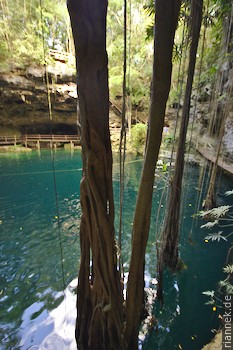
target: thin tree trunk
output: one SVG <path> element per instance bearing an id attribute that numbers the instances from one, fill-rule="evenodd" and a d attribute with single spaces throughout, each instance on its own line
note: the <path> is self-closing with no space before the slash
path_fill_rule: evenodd
<path id="1" fill-rule="evenodd" d="M 83 162 L 83 176 L 81 184 L 81 201 L 83 213 L 80 227 L 81 259 L 78 287 L 76 339 L 79 350 L 116 350 L 125 349 L 123 323 L 123 296 L 117 264 L 114 234 L 114 210 L 112 180 L 112 156 L 109 129 L 109 100 L 106 43 L 106 22 L 107 0 L 68 0 L 68 7 L 70 15 L 76 51 L 78 75 L 78 91 L 81 122 L 81 135 Z"/>
<path id="2" fill-rule="evenodd" d="M 216 154 L 216 160 L 213 166 L 209 183 L 209 185 L 205 201 L 204 202 L 204 208 L 207 210 L 212 209 L 216 204 L 216 200 L 215 185 L 217 176 L 218 164 L 218 160 L 220 155 L 223 138 L 225 133 L 226 121 L 229 114 L 232 109 L 232 81 L 229 80 L 229 71 L 232 69 L 233 65 L 232 55 L 233 51 L 233 2 L 231 5 L 231 13 L 230 10 L 224 21 L 223 28 L 223 38 L 221 60 L 222 62 L 217 74 L 217 81 L 218 83 L 213 102 L 214 106 L 211 120 L 210 121 L 209 131 L 210 135 L 216 134 L 219 138 L 219 141 Z M 219 101 L 219 96 L 223 97 Z"/>
<path id="3" fill-rule="evenodd" d="M 156 0 L 155 4 L 156 8 L 155 40 L 154 53 L 154 59 L 152 85 L 150 113 L 149 118 L 149 124 L 145 157 L 136 206 L 133 225 L 132 247 L 132 251 L 127 289 L 126 314 L 126 338 L 128 349 L 133 350 L 138 349 L 138 336 L 141 314 L 143 305 L 144 287 L 144 268 L 145 254 L 150 225 L 150 221 L 155 168 L 160 147 L 164 122 L 166 104 L 170 88 L 172 65 L 172 55 L 174 40 L 174 36 L 177 25 L 180 4 L 180 0 Z"/>
<path id="4" fill-rule="evenodd" d="M 165 221 L 161 239 L 161 246 L 158 250 L 159 254 L 158 261 L 158 268 L 160 284 L 160 287 L 158 291 L 158 297 L 162 298 L 161 292 L 163 268 L 165 264 L 173 270 L 177 269 L 178 259 L 178 248 L 180 224 L 180 208 L 182 185 L 184 166 L 185 144 L 189 119 L 190 103 L 195 66 L 202 18 L 202 12 L 203 0 L 193 0 L 191 10 L 191 42 L 189 58 L 188 74 L 183 107 L 182 114 L 182 119 L 180 127 L 178 148 L 177 153 L 177 157 L 175 165 L 174 174 L 170 184 L 170 190 L 166 213 Z"/>

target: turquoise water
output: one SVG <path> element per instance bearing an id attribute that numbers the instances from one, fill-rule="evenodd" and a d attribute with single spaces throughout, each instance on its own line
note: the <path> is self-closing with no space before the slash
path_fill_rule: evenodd
<path id="1" fill-rule="evenodd" d="M 78 150 L 73 153 L 58 151 L 52 155 L 49 150 L 39 153 L 35 151 L 27 154 L 0 154 L 0 176 L 1 180 L 0 193 L 1 206 L 0 213 L 0 349 L 28 349 L 40 344 L 53 329 L 53 325 L 45 322 L 43 327 L 39 326 L 41 320 L 45 320 L 61 303 L 64 298 L 62 291 L 77 275 L 80 255 L 78 231 L 80 219 L 79 184 L 81 177 L 81 157 Z M 154 313 L 158 319 L 157 327 L 153 328 L 145 338 L 142 345 L 142 349 L 157 349 L 168 350 L 181 348 L 186 350 L 201 349 L 202 345 L 208 342 L 213 335 L 211 331 L 219 326 L 218 314 L 221 310 L 212 311 L 211 307 L 204 304 L 207 300 L 202 291 L 215 289 L 216 283 L 222 276 L 222 265 L 224 264 L 229 243 L 224 241 L 205 244 L 204 240 L 205 232 L 200 229 L 201 221 L 193 225 L 191 217 L 194 212 L 196 197 L 195 190 L 198 180 L 198 167 L 190 166 L 186 172 L 186 184 L 182 215 L 183 219 L 180 250 L 187 269 L 175 276 L 166 271 L 165 284 L 165 304 L 163 310 L 158 303 L 154 303 Z M 123 255 L 126 271 L 129 261 L 131 226 L 133 219 L 133 212 L 142 164 L 142 160 L 135 157 L 126 157 Z M 158 173 L 154 191 L 151 233 L 146 258 L 146 287 L 154 287 L 156 273 L 155 264 L 155 237 L 161 219 L 157 220 L 158 205 L 162 205 L 160 213 L 162 218 L 164 203 L 159 201 L 166 181 L 164 174 Z M 114 188 L 116 207 L 116 227 L 117 227 L 119 187 L 119 167 L 116 160 L 113 168 Z M 223 176 L 218 198 L 219 204 L 225 201 L 223 194 L 227 190 L 232 189 L 232 183 L 228 178 Z M 34 337 L 27 338 L 27 331 L 34 329 Z"/>

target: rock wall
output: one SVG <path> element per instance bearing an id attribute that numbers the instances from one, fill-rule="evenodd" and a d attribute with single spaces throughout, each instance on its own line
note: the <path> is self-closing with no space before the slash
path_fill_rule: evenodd
<path id="1" fill-rule="evenodd" d="M 231 155 L 231 159 L 233 162 L 233 111 L 230 111 L 230 112 L 227 118 L 225 128 L 225 134 L 223 138 L 223 143 L 225 150 L 230 157 Z"/>
<path id="2" fill-rule="evenodd" d="M 0 134 L 7 134 L 11 130 L 25 134 L 49 134 L 51 129 L 54 134 L 77 134 L 77 99 L 76 76 L 69 71 L 66 64 L 59 63 L 54 67 L 48 67 L 48 77 L 49 85 L 46 85 L 45 68 L 31 67 L 25 70 L 20 70 L 4 73 L 0 73 Z M 115 131 L 119 130 L 121 126 L 121 100 L 117 106 L 116 102 L 110 101 L 110 127 Z M 48 89 L 51 101 L 52 113 L 52 120 L 50 121 L 49 115 L 48 96 Z M 138 116 L 139 122 L 141 116 L 139 111 Z M 133 123 L 137 122 L 134 119 Z"/>
<path id="3" fill-rule="evenodd" d="M 44 134 L 52 132 L 56 134 L 73 134 L 77 133 L 77 103 L 76 80 L 75 76 L 69 73 L 62 71 L 60 67 L 56 69 L 52 67 L 48 67 L 48 77 L 49 83 L 47 87 L 45 76 L 45 68 L 31 67 L 26 70 L 19 70 L 0 74 L 0 124 L 1 132 L 4 133 L 4 130 L 15 129 L 22 133 L 39 133 Z M 48 89 L 51 101 L 52 119 L 51 121 L 49 115 L 48 96 Z"/>

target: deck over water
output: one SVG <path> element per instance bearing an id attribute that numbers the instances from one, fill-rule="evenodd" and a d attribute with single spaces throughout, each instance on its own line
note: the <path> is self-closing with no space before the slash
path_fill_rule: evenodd
<path id="1" fill-rule="evenodd" d="M 6 146 L 13 145 L 15 146 L 19 145 L 23 145 L 26 147 L 30 146 L 31 147 L 35 147 L 40 148 L 40 147 L 42 143 L 51 145 L 49 146 L 51 147 L 55 147 L 59 144 L 65 144 L 69 143 L 71 146 L 76 145 L 80 145 L 80 136 L 78 135 L 62 135 L 44 134 L 46 135 L 40 134 L 26 134 L 28 135 L 15 136 L 17 135 L 11 136 L 0 136 L 0 146 Z"/>

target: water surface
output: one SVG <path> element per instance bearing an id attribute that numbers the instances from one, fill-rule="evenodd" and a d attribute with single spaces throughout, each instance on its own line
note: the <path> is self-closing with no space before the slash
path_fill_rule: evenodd
<path id="1" fill-rule="evenodd" d="M 79 185 L 82 172 L 81 156 L 79 150 L 73 153 L 61 151 L 52 154 L 48 151 L 34 152 L 24 154 L 0 154 L 0 198 L 1 202 L 0 217 L 0 349 L 38 349 L 43 342 L 43 348 L 52 349 L 57 343 L 57 349 L 72 349 L 72 330 L 61 336 L 67 338 L 67 342 L 60 343 L 60 338 L 52 338 L 56 323 L 60 319 L 60 330 L 70 317 L 73 321 L 76 314 L 70 315 L 76 299 L 67 287 L 72 280 L 77 277 L 80 255 L 79 245 L 80 199 Z M 164 350 L 179 349 L 201 349 L 202 345 L 208 342 L 213 335 L 210 330 L 219 327 L 218 312 L 214 312 L 211 307 L 205 305 L 206 299 L 202 291 L 215 289 L 217 281 L 222 278 L 222 271 L 229 243 L 224 241 L 205 244 L 204 239 L 206 232 L 200 229 L 201 222 L 194 223 L 191 218 L 195 210 L 196 196 L 199 169 L 195 166 L 189 166 L 186 171 L 183 205 L 180 249 L 182 258 L 187 266 L 186 270 L 174 276 L 167 272 L 165 278 L 165 304 L 163 310 L 157 302 L 153 305 L 155 316 L 158 320 L 157 324 L 146 337 L 142 345 L 143 349 L 160 349 Z M 126 160 L 124 221 L 123 230 L 123 254 L 126 270 L 129 263 L 130 255 L 131 230 L 137 192 L 142 164 L 142 160 L 129 155 Z M 150 287 L 154 290 L 156 279 L 155 255 L 156 249 L 155 244 L 156 236 L 162 220 L 166 196 L 162 202 L 161 197 L 167 179 L 164 173 L 158 171 L 155 184 L 152 213 L 152 225 L 146 258 L 146 287 Z M 113 168 L 114 190 L 116 205 L 116 230 L 118 225 L 119 201 L 119 164 L 116 156 Z M 219 203 L 225 201 L 223 194 L 227 190 L 232 189 L 232 184 L 227 177 L 223 177 L 218 199 Z M 68 296 L 72 303 L 64 304 Z M 50 343 L 46 339 L 50 333 Z M 157 220 L 158 208 L 161 209 Z"/>

